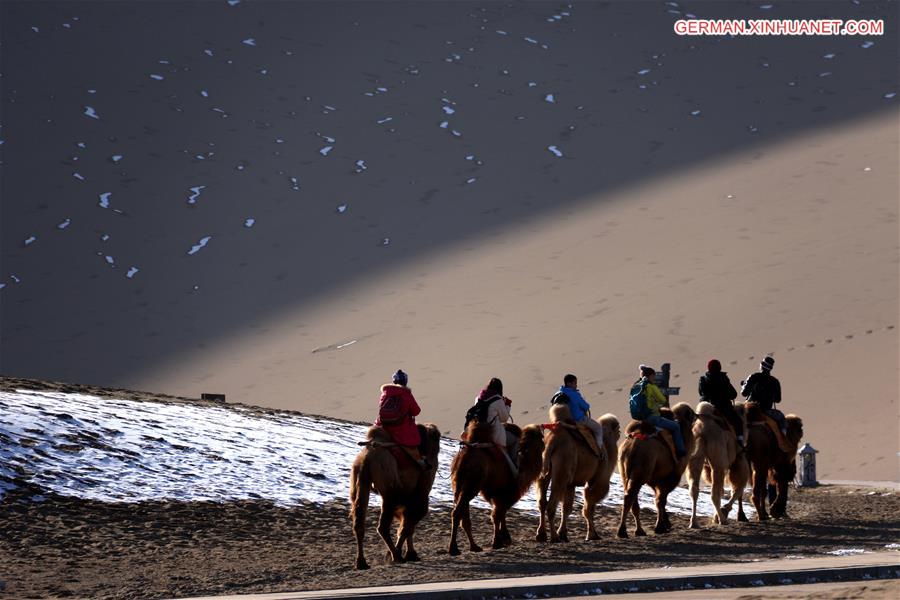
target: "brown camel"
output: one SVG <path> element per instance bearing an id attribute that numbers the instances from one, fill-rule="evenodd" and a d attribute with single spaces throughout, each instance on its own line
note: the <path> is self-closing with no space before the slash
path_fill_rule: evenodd
<path id="1" fill-rule="evenodd" d="M 456 541 L 460 524 L 468 537 L 470 552 L 481 552 L 473 537 L 470 514 L 470 501 L 480 493 L 492 506 L 493 537 L 491 546 L 495 549 L 510 545 L 512 541 L 506 525 L 506 513 L 524 494 L 540 473 L 544 443 L 542 431 L 537 425 L 529 425 L 522 429 L 512 424 L 506 424 L 506 429 L 519 439 L 517 456 L 518 474 L 514 477 L 508 462 L 495 448 L 491 440 L 491 429 L 489 425 L 480 425 L 473 420 L 467 428 L 465 438 L 470 445 L 462 447 L 452 462 L 451 476 L 454 493 L 454 503 L 449 553 L 453 556 L 461 554 Z"/>
<path id="2" fill-rule="evenodd" d="M 623 507 L 617 537 L 626 538 L 627 534 L 625 522 L 628 512 L 632 512 L 635 522 L 635 536 L 646 535 L 641 525 L 638 498 L 638 492 L 645 483 L 654 489 L 656 494 L 657 520 L 653 531 L 658 534 L 670 531 L 672 526 L 665 509 L 668 494 L 678 485 L 687 465 L 688 457 L 686 456 L 676 461 L 668 444 L 655 434 L 655 427 L 644 421 L 631 421 L 626 429 L 627 436 L 619 451 L 619 470 L 622 480 L 624 491 Z M 692 425 L 695 419 L 695 413 L 687 403 L 679 403 L 671 411 L 680 426 L 685 445 L 689 452 L 693 445 Z M 663 416 L 670 418 L 666 409 L 662 409 Z M 645 434 L 653 437 L 643 438 Z"/>
<path id="3" fill-rule="evenodd" d="M 357 545 L 356 569 L 368 569 L 363 549 L 366 516 L 370 492 L 373 490 L 382 496 L 382 506 L 377 530 L 388 549 L 389 560 L 395 563 L 420 560 L 413 546 L 413 534 L 416 524 L 427 514 L 429 495 L 437 469 L 440 440 L 440 432 L 434 424 L 417 425 L 423 441 L 424 453 L 428 468 L 424 469 L 405 456 L 396 457 L 392 450 L 400 452 L 385 430 L 379 427 L 371 427 L 368 432 L 366 444 L 353 463 L 350 484 L 351 517 Z M 394 518 L 400 519 L 400 524 L 396 544 L 391 540 L 391 528 Z M 401 554 L 404 542 L 407 546 L 406 555 Z"/>
<path id="4" fill-rule="evenodd" d="M 776 494 L 770 506 L 771 516 L 775 518 L 787 517 L 786 509 L 789 483 L 794 479 L 796 472 L 795 460 L 798 446 L 803 434 L 802 420 L 795 415 L 786 415 L 785 422 L 787 433 L 787 442 L 792 451 L 786 452 L 779 447 L 775 434 L 763 420 L 762 412 L 755 403 L 751 402 L 738 406 L 739 414 L 746 411 L 747 435 L 747 449 L 752 469 L 752 497 L 758 521 L 763 521 L 769 518 L 766 506 L 767 482 L 775 486 Z"/>
<path id="5" fill-rule="evenodd" d="M 696 412 L 697 419 L 692 427 L 695 441 L 693 451 L 689 458 L 687 474 L 692 502 L 692 514 L 689 528 L 698 528 L 696 511 L 701 476 L 711 487 L 711 497 L 715 510 L 713 523 L 724 524 L 735 501 L 738 502 L 738 520 L 746 522 L 747 518 L 743 510 L 743 492 L 749 479 L 750 467 L 746 456 L 738 444 L 736 435 L 728 426 L 726 421 L 716 414 L 716 409 L 710 402 L 699 402 Z M 731 489 L 731 495 L 726 505 L 720 508 L 726 477 Z"/>
<path id="6" fill-rule="evenodd" d="M 603 445 L 605 449 L 599 457 L 586 444 L 578 431 L 564 426 L 558 426 L 548 434 L 543 455 L 543 467 L 538 483 L 540 520 L 535 539 L 542 542 L 547 540 L 547 528 L 550 528 L 550 542 L 567 541 L 567 520 L 573 508 L 576 486 L 583 486 L 584 505 L 582 513 L 587 526 L 586 540 L 599 539 L 593 520 L 596 504 L 608 495 L 611 476 L 615 468 L 617 457 L 617 444 L 620 434 L 619 422 L 613 414 L 605 414 L 599 420 L 603 427 Z M 572 423 L 569 407 L 565 405 L 556 405 L 550 408 L 550 420 L 554 423 Z M 564 503 L 558 530 L 553 529 L 557 507 L 561 499 Z M 547 498 L 548 486 L 550 490 L 549 502 Z"/>

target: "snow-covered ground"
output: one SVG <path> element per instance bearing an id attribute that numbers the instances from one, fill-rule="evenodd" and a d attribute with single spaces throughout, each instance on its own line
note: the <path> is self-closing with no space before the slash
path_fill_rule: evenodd
<path id="1" fill-rule="evenodd" d="M 366 426 L 283 412 L 251 410 L 240 406 L 217 407 L 105 398 L 87 395 L 19 390 L 13 393 L 0 391 L 0 498 L 12 487 L 16 475 L 57 494 L 110 502 L 135 502 L 160 499 L 224 501 L 242 499 L 265 499 L 287 506 L 303 502 L 326 502 L 336 498 L 347 498 L 350 467 L 359 449 L 356 442 L 365 439 Z M 459 445 L 454 440 L 442 439 L 439 472 L 431 495 L 434 503 L 452 503 L 449 464 Z M 690 512 L 690 499 L 686 490 L 679 488 L 670 495 L 668 507 L 675 512 Z M 614 475 L 611 490 L 603 504 L 621 506 L 622 488 L 618 475 Z M 713 514 L 708 494 L 701 493 L 699 510 L 706 515 Z M 518 507 L 535 511 L 535 495 L 530 491 Z M 652 495 L 646 487 L 640 503 L 652 508 Z"/>

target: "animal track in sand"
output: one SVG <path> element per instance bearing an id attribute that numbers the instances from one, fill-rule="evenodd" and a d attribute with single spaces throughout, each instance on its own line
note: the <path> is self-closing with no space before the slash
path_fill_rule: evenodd
<path id="1" fill-rule="evenodd" d="M 624 388 L 615 388 L 617 389 L 594 392 L 598 395 L 602 395 L 606 393 L 615 393 L 622 392 Z M 840 341 L 833 338 L 825 338 L 822 345 L 833 345 Z M 892 331 L 896 329 L 896 325 L 891 324 L 879 328 L 885 331 Z M 816 348 L 816 342 L 809 342 L 804 345 L 805 348 Z M 845 334 L 843 339 L 848 340 L 855 339 L 855 334 Z M 740 361 L 736 360 L 728 360 L 727 364 L 733 366 L 738 365 Z M 799 349 L 795 346 L 786 347 L 786 352 L 792 352 Z M 867 336 L 875 333 L 876 329 L 868 329 L 864 331 Z M 679 378 L 681 374 L 673 372 L 670 376 L 672 380 Z M 690 375 L 699 375 L 701 371 L 698 369 L 690 371 Z M 746 361 L 755 361 L 755 355 L 751 355 L 747 357 Z M 765 354 L 769 356 L 775 356 L 776 352 L 772 351 Z M 590 384 L 596 382 L 587 382 Z"/>

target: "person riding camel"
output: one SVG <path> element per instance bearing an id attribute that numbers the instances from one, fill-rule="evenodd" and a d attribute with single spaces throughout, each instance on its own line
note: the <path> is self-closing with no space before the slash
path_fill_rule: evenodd
<path id="1" fill-rule="evenodd" d="M 581 423 L 588 427 L 594 436 L 601 453 L 604 450 L 602 425 L 591 417 L 590 412 L 590 405 L 586 402 L 578 388 L 578 381 L 576 376 L 572 374 L 566 374 L 563 383 L 556 395 L 563 394 L 568 398 L 568 404 L 572 418 L 577 423 Z"/>
<path id="2" fill-rule="evenodd" d="M 734 408 L 733 401 L 737 396 L 737 392 L 726 374 L 722 369 L 720 361 L 712 358 L 708 363 L 706 373 L 699 378 L 699 395 L 701 400 L 711 403 L 716 409 L 731 425 L 734 429 L 739 446 L 744 447 L 743 421 Z"/>
<path id="3" fill-rule="evenodd" d="M 765 414 L 775 419 L 782 433 L 787 434 L 785 415 L 779 410 L 774 408 L 774 404 L 781 403 L 781 388 L 779 380 L 770 374 L 775 362 L 772 357 L 766 356 L 760 364 L 760 371 L 751 374 L 743 384 L 741 395 L 746 398 L 748 402 L 755 402 Z"/>
<path id="4" fill-rule="evenodd" d="M 405 452 L 423 468 L 428 468 L 428 463 L 423 459 L 419 448 L 422 442 L 415 418 L 421 411 L 408 385 L 408 376 L 403 370 L 397 370 L 392 377 L 392 383 L 381 386 L 381 397 L 379 403 L 379 412 L 374 424 L 384 429 L 395 443 L 402 447 Z"/>
<path id="5" fill-rule="evenodd" d="M 639 368 L 640 378 L 637 383 L 642 383 L 644 394 L 647 400 L 647 406 L 650 411 L 650 415 L 645 420 L 658 428 L 666 429 L 672 434 L 675 444 L 677 458 L 682 458 L 687 454 L 680 426 L 676 421 L 665 418 L 660 415 L 659 407 L 668 407 L 668 402 L 665 396 L 655 383 L 655 369 L 642 363 Z"/>
<path id="6" fill-rule="evenodd" d="M 490 379 L 487 385 L 476 397 L 476 404 L 473 408 L 484 415 L 484 421 L 490 425 L 492 441 L 502 452 L 513 472 L 517 471 L 517 462 L 518 440 L 515 436 L 508 432 L 504 426 L 510 419 L 511 400 L 503 395 L 503 385 L 501 380 L 495 377 Z"/>

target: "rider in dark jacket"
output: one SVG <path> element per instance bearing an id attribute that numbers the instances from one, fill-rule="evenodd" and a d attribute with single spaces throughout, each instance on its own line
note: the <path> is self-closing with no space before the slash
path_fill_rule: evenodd
<path id="1" fill-rule="evenodd" d="M 699 378 L 699 394 L 701 399 L 712 404 L 717 410 L 733 427 L 737 436 L 738 443 L 742 446 L 744 445 L 743 426 L 742 420 L 734 408 L 733 401 L 737 396 L 737 392 L 731 383 L 726 373 L 721 370 L 721 364 L 719 360 L 713 359 L 708 362 L 708 371 Z"/>
<path id="2" fill-rule="evenodd" d="M 762 410 L 777 421 L 782 433 L 786 434 L 785 416 L 781 411 L 774 408 L 774 404 L 781 403 L 781 388 L 779 380 L 770 374 L 774 364 L 774 358 L 766 356 L 760 364 L 760 372 L 752 373 L 743 386 L 741 395 L 751 401 L 757 403 Z"/>

